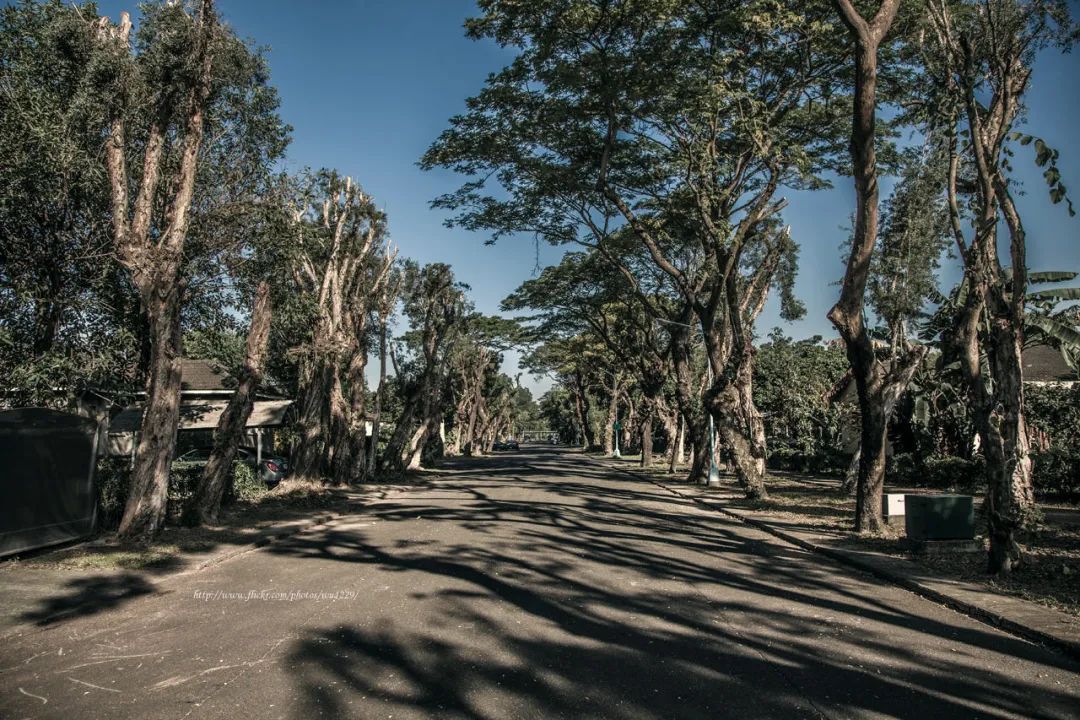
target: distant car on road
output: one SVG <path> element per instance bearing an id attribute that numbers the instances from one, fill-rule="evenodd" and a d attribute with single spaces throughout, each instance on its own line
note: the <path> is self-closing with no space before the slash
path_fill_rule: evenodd
<path id="1" fill-rule="evenodd" d="M 236 462 L 240 462 L 252 468 L 258 478 L 269 488 L 275 487 L 288 473 L 288 461 L 282 456 L 263 454 L 260 462 L 256 462 L 257 454 L 255 449 L 243 447 L 237 448 Z M 205 465 L 208 461 L 213 447 L 200 447 L 188 451 L 177 457 L 176 461 L 180 462 Z"/>
<path id="2" fill-rule="evenodd" d="M 515 450 L 519 450 L 519 444 L 517 440 L 512 438 L 504 441 L 498 441 L 493 444 L 492 449 L 498 451 Z"/>

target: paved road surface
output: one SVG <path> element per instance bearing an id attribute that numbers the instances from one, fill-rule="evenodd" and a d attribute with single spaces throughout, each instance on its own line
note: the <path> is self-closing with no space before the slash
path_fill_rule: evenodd
<path id="1" fill-rule="evenodd" d="M 118 579 L 103 597 L 99 588 L 71 588 L 71 595 L 95 599 L 84 615 L 0 643 L 0 718 L 434 718 L 807 718 L 818 717 L 995 718 L 1080 717 L 1080 680 L 1075 663 L 866 576 L 860 576 L 569 452 L 525 447 L 520 453 L 468 465 L 436 483 L 372 505 L 355 515 L 209 569 L 149 587 L 134 575 Z"/>

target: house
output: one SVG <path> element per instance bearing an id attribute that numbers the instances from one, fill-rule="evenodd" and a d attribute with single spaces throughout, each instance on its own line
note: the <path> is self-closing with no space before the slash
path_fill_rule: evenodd
<path id="1" fill-rule="evenodd" d="M 183 358 L 181 362 L 181 394 L 180 421 L 177 440 L 177 453 L 212 444 L 214 431 L 235 389 L 235 381 L 220 367 L 206 360 Z M 261 453 L 274 451 L 278 441 L 278 430 L 286 424 L 292 401 L 265 394 L 256 394 L 243 445 L 257 449 Z M 142 403 L 136 403 L 115 415 L 110 421 L 107 444 L 107 454 L 114 456 L 133 455 L 137 446 L 137 436 L 141 426 L 143 410 Z"/>

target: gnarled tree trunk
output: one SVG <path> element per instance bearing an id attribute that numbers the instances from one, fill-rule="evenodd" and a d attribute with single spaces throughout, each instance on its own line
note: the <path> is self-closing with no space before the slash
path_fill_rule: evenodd
<path id="1" fill-rule="evenodd" d="M 198 11 L 190 84 L 181 104 L 171 92 L 163 94 L 162 104 L 152 109 L 153 116 L 143 148 L 143 164 L 133 207 L 127 196 L 132 179 L 128 174 L 124 100 L 115 102 L 105 147 L 106 167 L 110 182 L 114 243 L 119 262 L 128 270 L 140 296 L 142 309 L 149 328 L 150 356 L 147 393 L 130 492 L 118 533 L 126 539 L 149 538 L 157 533 L 165 520 L 169 475 L 179 421 L 181 329 L 180 324 L 184 284 L 180 273 L 204 129 L 204 117 L 210 93 L 214 35 L 218 26 L 212 0 L 203 0 Z M 166 140 L 174 129 L 181 147 L 179 166 L 165 184 L 170 194 L 162 228 L 155 234 L 153 216 L 163 169 Z M 119 27 L 111 27 L 104 17 L 97 24 L 98 39 L 110 50 L 129 59 L 131 22 L 127 13 L 122 13 Z M 182 108 L 186 116 L 171 130 L 173 116 Z"/>
<path id="2" fill-rule="evenodd" d="M 214 447 L 187 512 L 187 520 L 193 524 L 211 524 L 215 522 L 232 472 L 237 450 L 244 435 L 247 422 L 252 412 L 255 394 L 262 380 L 264 360 L 268 343 L 271 319 L 271 308 L 268 282 L 262 281 L 256 291 L 247 340 L 245 363 L 240 372 L 237 387 L 218 423 Z"/>
<path id="3" fill-rule="evenodd" d="M 855 43 L 855 86 L 852 117 L 851 153 L 856 194 L 856 217 L 851 252 L 848 259 L 840 298 L 827 315 L 844 341 L 858 393 L 862 429 L 855 526 L 857 531 L 881 532 L 884 528 L 881 505 L 885 466 L 886 433 L 888 418 L 884 402 L 882 382 L 885 372 L 877 358 L 864 322 L 865 291 L 878 232 L 879 192 L 875 151 L 877 64 L 878 48 L 894 19 L 901 0 L 884 0 L 874 18 L 869 22 L 862 18 L 849 0 L 833 0 Z"/>

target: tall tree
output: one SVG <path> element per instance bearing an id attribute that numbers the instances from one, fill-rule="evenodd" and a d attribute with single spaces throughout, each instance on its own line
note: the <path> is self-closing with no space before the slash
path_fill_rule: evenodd
<path id="1" fill-rule="evenodd" d="M 384 242 L 386 217 L 353 179 L 325 170 L 300 181 L 293 211 L 294 240 L 290 260 L 294 287 L 304 300 L 311 327 L 309 338 L 293 350 L 299 361 L 299 392 L 300 440 L 294 456 L 294 472 L 301 477 L 317 478 L 330 476 L 335 483 L 361 479 L 367 465 L 363 455 L 365 380 L 368 318 L 381 285 L 387 280 L 396 255 Z"/>
<path id="2" fill-rule="evenodd" d="M 0 373 L 5 379 L 6 401 L 21 405 L 75 406 L 83 391 L 127 397 L 137 389 L 141 339 L 138 299 L 129 279 L 113 260 L 108 176 L 100 160 L 101 133 L 108 106 L 106 95 L 92 81 L 86 68 L 95 64 L 98 48 L 95 33 L 84 18 L 98 15 L 93 5 L 73 5 L 54 0 L 47 2 L 21 2 L 0 8 L 0 158 L 0 290 Z"/>
<path id="3" fill-rule="evenodd" d="M 879 205 L 878 173 L 875 144 L 877 140 L 876 121 L 879 48 L 892 26 L 900 6 L 900 0 L 883 0 L 871 19 L 864 18 L 850 0 L 834 0 L 834 4 L 854 42 L 854 90 L 850 146 L 856 196 L 855 226 L 840 297 L 827 315 L 844 341 L 858 393 L 861 424 L 861 434 L 857 482 L 855 528 L 861 532 L 880 532 L 884 527 L 881 506 L 885 470 L 888 420 L 889 412 L 925 355 L 924 347 L 892 348 L 897 355 L 893 363 L 887 364 L 879 359 L 866 324 L 866 289 L 878 237 Z"/>
<path id="4" fill-rule="evenodd" d="M 441 263 L 434 263 L 421 267 L 412 262 L 404 266 L 404 277 L 402 289 L 405 313 L 414 327 L 406 337 L 406 346 L 410 348 L 412 357 L 408 367 L 402 362 L 396 365 L 396 374 L 403 393 L 403 409 L 381 460 L 381 467 L 396 472 L 419 466 L 428 443 L 437 432 L 448 400 L 445 360 L 449 341 L 457 331 L 461 320 L 470 309 L 464 296 L 464 287 L 456 281 L 449 266 Z"/>
<path id="5" fill-rule="evenodd" d="M 777 247 L 790 265 L 793 244 L 773 222 L 786 203 L 776 195 L 781 186 L 822 187 L 818 172 L 836 167 L 837 107 L 833 100 L 840 55 L 819 11 L 776 2 L 678 2 L 611 3 L 600 0 L 566 0 L 525 4 L 492 0 L 481 5 L 484 15 L 468 24 L 469 32 L 517 49 L 518 57 L 469 102 L 469 113 L 456 118 L 424 157 L 424 166 L 449 166 L 469 176 L 469 183 L 436 203 L 459 211 L 457 221 L 471 229 L 491 229 L 495 239 L 510 232 L 529 231 L 553 243 L 580 243 L 604 251 L 624 226 L 695 311 L 691 319 L 701 327 L 715 379 L 705 399 L 736 461 L 737 475 L 750 495 L 764 496 L 764 459 L 748 384 L 753 353 L 746 313 L 777 279 L 777 267 L 753 246 Z M 498 194 L 484 189 L 488 181 L 502 185 Z"/>
<path id="6" fill-rule="evenodd" d="M 372 448 L 367 460 L 367 476 L 369 477 L 375 472 L 378 453 L 378 446 L 381 435 L 381 425 L 387 385 L 388 336 L 392 314 L 400 298 L 402 283 L 402 273 L 395 267 L 382 285 L 375 301 L 375 310 L 378 326 L 379 377 L 374 399 L 374 407 L 371 420 L 372 424 Z"/>
<path id="7" fill-rule="evenodd" d="M 946 187 L 952 230 L 964 270 L 964 292 L 953 321 L 949 342 L 950 355 L 958 360 L 965 379 L 987 471 L 987 517 L 990 540 L 988 570 L 1005 575 L 1022 562 L 1021 551 L 1015 539 L 1016 530 L 1033 521 L 1034 503 L 1023 394 L 1022 353 L 1028 285 L 1027 238 L 1014 198 L 1015 184 L 1010 180 L 1009 143 L 1031 144 L 1034 138 L 1015 132 L 1037 53 L 1048 48 L 1070 49 L 1078 37 L 1066 1 L 986 0 L 980 3 L 928 1 L 930 21 L 924 59 L 935 83 L 926 104 L 928 124 L 949 151 Z M 1054 203 L 1066 199 L 1055 152 L 1041 140 L 1034 141 L 1037 164 L 1048 167 L 1045 175 Z M 1003 220 L 1008 232 L 1009 267 L 1004 267 L 999 254 L 999 225 Z M 971 235 L 964 233 L 964 218 L 971 219 Z"/>
<path id="8" fill-rule="evenodd" d="M 164 520 L 169 473 L 179 419 L 182 285 L 181 268 L 211 82 L 218 23 L 212 0 L 203 0 L 195 18 L 189 18 L 178 5 L 162 10 L 161 24 L 148 30 L 147 50 L 133 56 L 130 44 L 131 20 L 124 12 L 117 27 L 102 18 L 98 25 L 101 43 L 108 49 L 115 72 L 116 93 L 104 149 L 111 188 L 113 233 L 117 256 L 137 288 L 149 328 L 150 356 L 146 400 L 128 503 L 118 533 L 127 538 L 148 537 L 156 533 Z M 130 172 L 127 160 L 130 105 L 138 98 L 135 82 L 143 83 L 154 109 L 145 138 L 141 173 Z M 155 207 L 164 173 L 170 174 L 165 183 L 168 197 L 159 232 L 155 232 Z M 164 166 L 166 147 L 174 133 L 181 146 L 176 170 Z M 133 201 L 129 195 L 133 183 L 137 187 Z M 165 23 L 172 25 L 172 33 L 163 32 Z"/>

